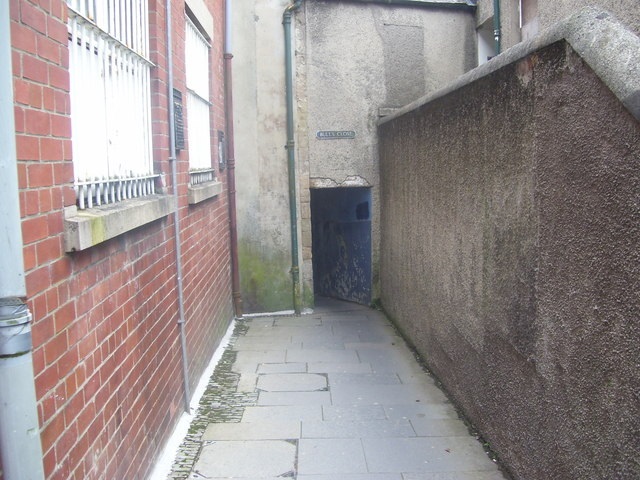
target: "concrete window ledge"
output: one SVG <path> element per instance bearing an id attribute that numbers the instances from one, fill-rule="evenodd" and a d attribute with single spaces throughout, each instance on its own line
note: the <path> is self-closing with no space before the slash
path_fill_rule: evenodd
<path id="1" fill-rule="evenodd" d="M 127 200 L 113 204 L 106 205 L 84 210 L 78 210 L 75 206 L 65 209 L 64 229 L 65 237 L 65 251 L 70 252 L 84 250 L 129 231 L 169 215 L 176 210 L 176 199 L 172 196 L 158 194 L 145 197 Z"/>
<path id="2" fill-rule="evenodd" d="M 188 203 L 192 205 L 202 202 L 206 200 L 214 197 L 222 193 L 222 182 L 218 181 L 214 181 L 206 183 L 188 187 Z"/>

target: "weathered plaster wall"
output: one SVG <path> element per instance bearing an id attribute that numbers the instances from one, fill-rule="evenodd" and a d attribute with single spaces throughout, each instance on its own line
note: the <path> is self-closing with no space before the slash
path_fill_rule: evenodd
<path id="1" fill-rule="evenodd" d="M 292 308 L 290 228 L 286 152 L 286 117 L 284 87 L 284 52 L 282 14 L 289 0 L 234 2 L 234 30 L 233 34 L 234 72 L 235 143 L 240 276 L 244 307 L 248 312 L 285 310 Z"/>
<path id="2" fill-rule="evenodd" d="M 308 145 L 309 183 L 312 188 L 351 186 L 372 187 L 372 231 L 373 297 L 378 297 L 379 207 L 379 176 L 376 126 L 380 113 L 392 111 L 439 87 L 475 66 L 474 16 L 470 11 L 403 7 L 344 2 L 315 1 L 304 3 L 306 29 L 304 57 L 305 67 L 299 70 L 299 84 L 306 89 L 299 94 L 306 103 L 306 141 Z M 316 133 L 324 130 L 352 130 L 357 133 L 354 140 L 317 140 Z M 302 227 L 307 230 L 310 219 L 302 216 Z"/>
<path id="3" fill-rule="evenodd" d="M 374 297 L 377 293 L 377 263 L 379 244 L 377 122 L 381 109 L 397 108 L 441 86 L 475 65 L 474 17 L 471 11 L 377 5 L 358 2 L 305 1 L 294 15 L 294 41 L 296 124 L 296 151 L 301 273 L 306 304 L 312 304 L 313 279 L 311 247 L 310 188 L 349 186 L 373 187 L 373 239 Z M 248 311 L 282 310 L 292 308 L 290 285 L 290 231 L 286 157 L 285 89 L 282 14 L 289 1 L 277 0 L 234 3 L 234 84 L 235 122 L 241 279 L 244 302 Z M 318 130 L 356 130 L 355 140 L 318 141 L 315 136 Z"/>
<path id="4" fill-rule="evenodd" d="M 381 125 L 382 236 L 381 279 L 383 304 L 465 413 L 476 425 L 516 479 L 639 478 L 640 382 L 637 363 L 640 356 L 640 205 L 640 124 L 565 42 L 558 42 Z"/>

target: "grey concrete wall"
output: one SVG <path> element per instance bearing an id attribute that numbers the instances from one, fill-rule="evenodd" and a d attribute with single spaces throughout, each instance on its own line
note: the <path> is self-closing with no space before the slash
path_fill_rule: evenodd
<path id="1" fill-rule="evenodd" d="M 636 35 L 640 35 L 640 3 L 636 0 L 537 0 L 538 7 L 539 25 L 540 30 L 546 29 L 586 7 L 593 7 L 608 11 L 616 17 L 622 24 Z M 506 49 L 520 42 L 522 38 L 519 23 L 519 12 L 520 0 L 500 0 L 502 28 L 502 49 Z M 481 25 L 493 16 L 493 0 L 479 0 L 476 17 L 477 26 Z"/>
<path id="2" fill-rule="evenodd" d="M 287 164 L 286 151 L 286 117 L 284 87 L 284 51 L 282 14 L 289 0 L 234 2 L 233 9 L 233 71 L 236 173 L 240 272 L 243 302 L 247 312 L 279 311 L 293 308 L 290 270 L 291 257 Z"/>
<path id="3" fill-rule="evenodd" d="M 312 304 L 313 284 L 309 188 L 345 186 L 372 186 L 374 298 L 377 294 L 377 270 L 379 243 L 378 159 L 376 125 L 381 108 L 397 108 L 435 89 L 475 66 L 474 16 L 470 11 L 378 5 L 359 2 L 305 1 L 295 14 L 294 23 L 297 182 L 301 271 L 305 305 Z M 238 223 L 242 293 L 247 312 L 292 309 L 290 267 L 290 226 L 285 143 L 286 139 L 283 35 L 282 14 L 289 2 L 285 0 L 234 2 L 234 89 Z M 317 130 L 356 130 L 355 140 L 320 141 L 315 138 Z"/>
<path id="4" fill-rule="evenodd" d="M 379 209 L 379 175 L 376 125 L 381 112 L 392 111 L 440 87 L 475 66 L 474 16 L 471 11 L 425 8 L 418 8 L 331 1 L 314 1 L 304 3 L 304 51 L 298 56 L 300 97 L 305 99 L 305 111 L 299 116 L 307 132 L 301 131 L 302 140 L 308 149 L 303 156 L 307 160 L 308 184 L 313 188 L 352 186 L 372 187 L 372 239 L 373 297 L 378 297 Z M 352 130 L 357 133 L 354 140 L 317 140 L 316 133 L 323 130 Z M 309 218 L 302 216 L 302 229 L 310 231 Z"/>
<path id="5" fill-rule="evenodd" d="M 640 123 L 565 41 L 559 41 L 483 75 L 473 73 L 455 90 L 451 90 L 380 126 L 382 225 L 381 264 L 382 303 L 454 399 L 487 440 L 516 479 L 640 478 L 640 416 L 638 360 L 640 356 L 640 211 Z M 638 48 L 624 48 L 611 36 L 602 54 L 615 64 L 621 51 L 637 65 Z"/>

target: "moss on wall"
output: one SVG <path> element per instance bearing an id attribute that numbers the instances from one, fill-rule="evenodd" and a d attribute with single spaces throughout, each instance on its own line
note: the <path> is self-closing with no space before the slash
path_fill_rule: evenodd
<path id="1" fill-rule="evenodd" d="M 259 246 L 253 245 L 245 241 L 239 241 L 239 250 L 240 282 L 245 311 L 249 313 L 270 312 L 293 309 L 291 276 L 289 272 L 291 266 L 289 257 L 281 252 L 271 252 L 265 251 Z"/>

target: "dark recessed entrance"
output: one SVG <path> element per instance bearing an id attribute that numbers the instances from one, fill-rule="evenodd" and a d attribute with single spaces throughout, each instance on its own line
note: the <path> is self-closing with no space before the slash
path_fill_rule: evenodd
<path id="1" fill-rule="evenodd" d="M 371 301 L 371 189 L 366 187 L 311 189 L 312 246 L 313 262 L 314 292 L 317 295 L 346 300 L 368 305 Z"/>

